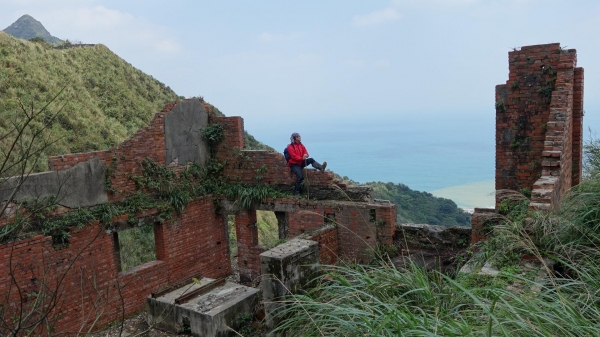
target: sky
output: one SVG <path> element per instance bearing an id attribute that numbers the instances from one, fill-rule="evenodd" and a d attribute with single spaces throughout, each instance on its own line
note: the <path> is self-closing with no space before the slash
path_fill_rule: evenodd
<path id="1" fill-rule="evenodd" d="M 599 98 L 592 93 L 600 91 L 600 63 L 594 62 L 600 54 L 600 1 L 596 0 L 459 0 L 279 1 L 271 0 L 249 1 L 168 1 L 34 0 L 0 0 L 0 29 L 4 29 L 24 14 L 29 14 L 42 23 L 51 34 L 60 38 L 87 43 L 102 43 L 128 62 L 169 86 L 179 95 L 188 97 L 201 96 L 229 116 L 243 116 L 248 131 L 272 146 L 286 143 L 290 133 L 317 127 L 369 126 L 386 123 L 391 120 L 413 123 L 442 123 L 450 119 L 474 120 L 493 132 L 495 85 L 505 83 L 508 78 L 508 52 L 519 46 L 560 42 L 563 47 L 578 49 L 578 65 L 585 68 L 585 105 L 587 126 L 597 130 Z"/>

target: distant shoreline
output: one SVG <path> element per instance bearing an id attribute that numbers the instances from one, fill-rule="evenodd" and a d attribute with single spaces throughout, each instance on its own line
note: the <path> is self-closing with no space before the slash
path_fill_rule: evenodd
<path id="1" fill-rule="evenodd" d="M 475 208 L 493 208 L 495 203 L 495 180 L 487 180 L 447 187 L 428 192 L 435 196 L 449 199 L 455 202 L 459 208 L 461 208 L 468 212 L 472 213 Z"/>

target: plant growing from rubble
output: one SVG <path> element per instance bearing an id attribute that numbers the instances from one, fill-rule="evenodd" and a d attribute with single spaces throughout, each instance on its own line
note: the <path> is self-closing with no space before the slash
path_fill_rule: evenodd
<path id="1" fill-rule="evenodd" d="M 202 137 L 207 140 L 210 144 L 215 144 L 219 143 L 222 139 L 224 135 L 223 131 L 223 127 L 222 125 L 217 123 L 213 123 L 206 126 L 202 133 Z"/>
<path id="2" fill-rule="evenodd" d="M 506 112 L 506 107 L 503 100 L 500 100 L 495 103 L 495 106 L 497 110 L 502 112 Z"/>

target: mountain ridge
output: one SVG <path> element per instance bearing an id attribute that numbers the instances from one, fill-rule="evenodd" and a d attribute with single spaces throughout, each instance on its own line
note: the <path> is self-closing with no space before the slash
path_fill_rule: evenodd
<path id="1" fill-rule="evenodd" d="M 41 22 L 38 21 L 31 16 L 27 14 L 25 14 L 18 19 L 12 24 L 2 31 L 15 37 L 27 40 L 30 40 L 34 38 L 40 38 L 49 43 L 56 45 L 63 43 L 64 41 L 58 38 L 51 35 L 46 29 Z"/>

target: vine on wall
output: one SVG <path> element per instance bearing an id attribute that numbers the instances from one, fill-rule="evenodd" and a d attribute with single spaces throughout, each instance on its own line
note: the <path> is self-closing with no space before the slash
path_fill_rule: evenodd
<path id="1" fill-rule="evenodd" d="M 129 225 L 134 226 L 139 222 L 135 214 L 155 208 L 160 221 L 164 221 L 182 213 L 190 201 L 205 196 L 216 194 L 225 196 L 228 200 L 235 200 L 243 208 L 251 208 L 254 204 L 269 198 L 289 197 L 290 196 L 260 182 L 259 178 L 255 184 L 237 184 L 225 182 L 222 176 L 223 164 L 217 161 L 214 154 L 217 145 L 223 138 L 223 127 L 219 124 L 211 124 L 204 129 L 203 136 L 210 144 L 211 158 L 204 167 L 196 163 L 188 163 L 183 169 L 172 167 L 146 159 L 140 162 L 140 174 L 131 174 L 127 177 L 136 183 L 136 191 L 126 196 L 123 201 L 103 204 L 87 208 L 78 208 L 62 215 L 54 215 L 59 206 L 55 196 L 38 199 L 26 199 L 22 204 L 24 211 L 17 214 L 11 223 L 0 228 L 0 244 L 12 241 L 40 233 L 52 236 L 54 245 L 68 245 L 71 227 L 80 227 L 98 221 L 108 229 L 112 229 L 112 220 L 118 216 L 127 215 Z M 110 178 L 114 173 L 114 161 L 107 171 L 107 187 L 110 191 Z M 266 173 L 266 167 L 261 167 L 260 173 Z"/>

